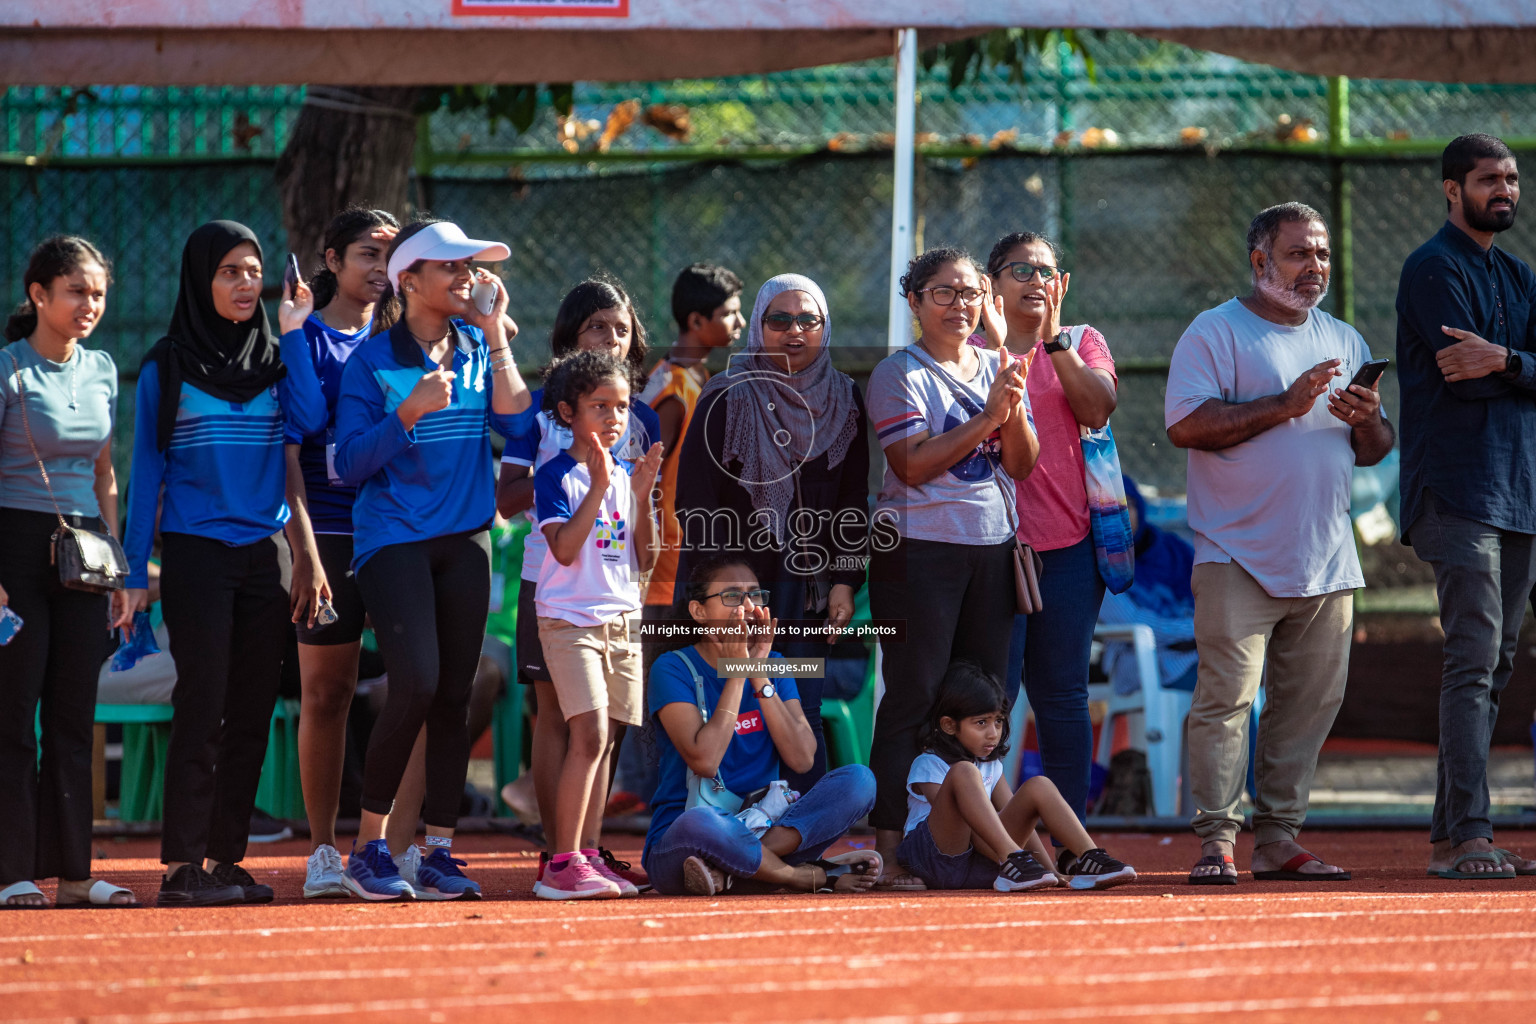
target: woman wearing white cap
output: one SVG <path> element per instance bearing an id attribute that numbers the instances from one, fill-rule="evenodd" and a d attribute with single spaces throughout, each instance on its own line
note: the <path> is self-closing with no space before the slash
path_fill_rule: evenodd
<path id="1" fill-rule="evenodd" d="M 440 221 L 411 224 L 394 239 L 388 254 L 388 277 L 403 309 L 397 322 L 362 345 L 346 364 L 337 405 L 335 466 L 340 479 L 359 488 L 354 509 L 354 569 L 390 678 L 388 701 L 373 731 L 367 752 L 359 834 L 347 866 L 346 885 L 366 900 L 480 898 L 479 886 L 461 873 L 450 849 L 470 750 L 466 713 L 489 606 L 490 566 L 487 529 L 494 515 L 494 475 L 488 430 L 510 437 L 531 400 L 512 359 L 502 318 L 508 301 L 499 280 L 470 262 L 510 256 L 505 244 L 467 238 L 455 224 Z M 428 855 L 417 868 L 415 888 L 400 876 L 383 837 L 388 813 L 422 725 L 427 733 L 426 796 L 423 809 Z M 472 299 L 495 287 L 487 313 Z"/>

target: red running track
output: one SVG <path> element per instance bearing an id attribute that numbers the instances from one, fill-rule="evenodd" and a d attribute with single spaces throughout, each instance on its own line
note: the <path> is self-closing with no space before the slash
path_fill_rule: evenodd
<path id="1" fill-rule="evenodd" d="M 1415 833 L 1316 833 L 1309 837 L 1318 853 L 1355 871 L 1349 883 L 1254 883 L 1222 889 L 1188 887 L 1182 879 L 1199 852 L 1191 836 L 1106 835 L 1102 841 L 1143 873 L 1136 883 L 1105 892 L 727 896 L 549 904 L 528 896 L 537 855 L 525 842 L 468 836 L 455 848 L 489 895 L 482 903 L 373 904 L 299 899 L 307 845 L 296 842 L 255 849 L 245 865 L 278 892 L 271 906 L 185 910 L 0 911 L 0 1020 L 159 1023 L 349 1019 L 365 1021 L 621 1021 L 625 1024 L 854 1021 L 960 1024 L 996 1021 L 1205 1021 L 1212 1017 L 1264 1022 L 1529 1021 L 1536 1017 L 1536 880 L 1453 882 L 1424 877 L 1427 841 Z M 98 869 L 152 903 L 159 872 L 152 841 L 106 843 Z M 1500 841 L 1536 850 L 1536 835 L 1509 833 Z M 636 839 L 615 837 L 615 849 L 634 856 Z"/>

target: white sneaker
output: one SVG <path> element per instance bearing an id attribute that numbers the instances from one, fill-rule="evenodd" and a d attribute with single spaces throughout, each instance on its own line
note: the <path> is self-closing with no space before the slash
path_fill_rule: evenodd
<path id="1" fill-rule="evenodd" d="M 422 848 L 412 843 L 401 856 L 393 858 L 397 869 L 401 877 L 405 881 L 415 890 L 418 886 L 418 870 L 423 858 Z"/>
<path id="2" fill-rule="evenodd" d="M 330 845 L 322 844 L 315 849 L 308 859 L 306 878 L 302 893 L 306 899 L 327 898 L 348 898 L 351 891 L 345 886 L 343 863 L 339 852 Z"/>

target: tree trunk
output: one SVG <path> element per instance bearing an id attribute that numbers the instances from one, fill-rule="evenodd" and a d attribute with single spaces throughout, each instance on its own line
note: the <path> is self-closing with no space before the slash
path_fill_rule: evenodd
<path id="1" fill-rule="evenodd" d="M 306 276 L 321 257 L 320 247 L 325 226 L 334 215 L 351 202 L 392 211 L 404 222 L 408 199 L 408 185 L 416 141 L 416 105 L 421 90 L 415 87 L 351 87 L 311 86 L 275 170 L 289 249 L 297 255 Z"/>

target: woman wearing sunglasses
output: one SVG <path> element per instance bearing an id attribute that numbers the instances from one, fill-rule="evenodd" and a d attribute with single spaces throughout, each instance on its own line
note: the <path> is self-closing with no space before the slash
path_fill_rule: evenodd
<path id="1" fill-rule="evenodd" d="M 815 281 L 786 273 L 766 281 L 756 296 L 746 350 L 705 385 L 680 454 L 676 507 L 683 540 L 678 579 L 686 579 L 692 563 L 706 554 L 728 552 L 742 558 L 770 593 L 775 614 L 786 620 L 813 620 L 840 629 L 852 619 L 855 590 L 863 583 L 868 542 L 868 450 L 862 397 L 853 379 L 831 366 L 831 320 L 825 297 Z M 817 741 L 812 767 L 785 775 L 793 788 L 804 792 L 826 772 L 827 758 L 820 713 L 824 679 L 804 679 L 799 689 L 804 714 Z M 782 649 L 791 656 L 826 656 L 837 635 L 829 631 L 826 639 L 787 641 Z"/>
<path id="2" fill-rule="evenodd" d="M 1081 818 L 1085 813 L 1093 750 L 1087 686 L 1093 631 L 1104 594 L 1092 537 L 1079 426 L 1102 428 L 1117 405 L 1114 362 L 1102 335 L 1092 327 L 1062 327 L 1061 306 L 1071 277 L 1060 269 L 1059 253 L 1051 240 L 1032 232 L 1016 232 L 999 239 L 989 255 L 987 269 L 1007 323 L 1007 348 L 1017 356 L 1034 360 L 1028 379 L 1029 402 L 1040 437 L 1040 457 L 1033 473 L 1017 483 L 1019 538 L 1038 552 L 1045 568 L 1041 576 L 1043 607 L 1033 615 L 1015 617 L 1005 681 L 1010 701 L 1017 697 L 1021 675 L 1036 719 L 1043 770 Z"/>
<path id="3" fill-rule="evenodd" d="M 896 873 L 896 852 L 907 817 L 907 772 L 920 752 L 919 737 L 950 662 L 968 658 L 1000 680 L 1006 668 L 1007 643 L 1017 606 L 1014 583 L 1014 482 L 1030 475 L 1039 452 L 1024 387 L 1029 361 L 1016 359 L 1004 345 L 1010 331 L 989 281 L 966 251 L 939 247 L 914 258 L 900 283 L 918 327 L 918 341 L 882 360 L 870 376 L 870 413 L 888 461 L 877 505 L 871 568 L 871 609 L 876 619 L 906 622 L 906 637 L 881 638 L 886 692 L 878 711 L 870 761 L 880 789 L 870 820 L 889 875 L 881 887 L 918 890 L 927 887 L 914 875 Z M 966 343 L 984 322 L 991 345 L 980 349 Z M 891 528 L 900 535 L 892 545 L 884 540 Z"/>

